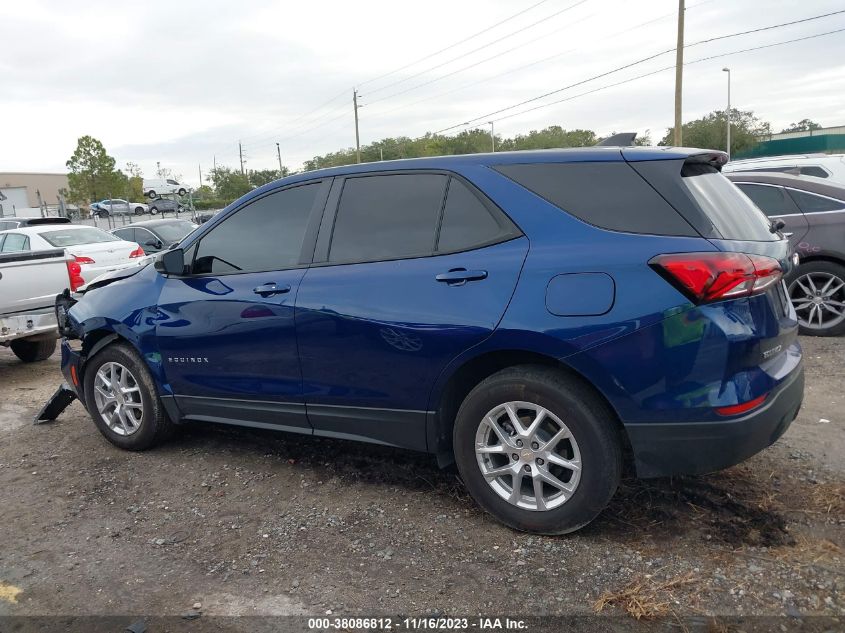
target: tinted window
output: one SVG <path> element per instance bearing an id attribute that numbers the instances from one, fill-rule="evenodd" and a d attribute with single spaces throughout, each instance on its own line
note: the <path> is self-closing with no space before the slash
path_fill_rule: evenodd
<path id="1" fill-rule="evenodd" d="M 800 169 L 800 174 L 805 175 L 823 178 L 828 178 L 829 174 L 826 170 L 819 166 L 802 166 Z"/>
<path id="2" fill-rule="evenodd" d="M 133 242 L 137 241 L 134 228 L 126 228 L 113 231 L 113 234 L 121 239 Z"/>
<path id="3" fill-rule="evenodd" d="M 459 251 L 494 242 L 498 239 L 514 234 L 513 227 L 498 220 L 471 189 L 457 178 L 451 178 L 449 185 L 438 242 L 437 251 L 442 252 Z"/>
<path id="4" fill-rule="evenodd" d="M 16 221 L 3 221 L 5 222 L 0 222 L 0 231 L 10 229 L 17 228 L 19 223 Z"/>
<path id="5" fill-rule="evenodd" d="M 703 165 L 690 165 L 688 175 L 684 175 L 682 179 L 690 193 L 724 239 L 733 240 L 762 241 L 772 241 L 781 239 L 770 231 L 770 222 L 755 204 L 726 178 L 711 167 Z"/>
<path id="6" fill-rule="evenodd" d="M 793 189 L 789 189 L 789 194 L 803 212 L 808 213 L 827 211 L 832 211 L 845 209 L 845 202 L 832 199 Z"/>
<path id="7" fill-rule="evenodd" d="M 788 214 L 797 212 L 797 210 L 782 188 L 778 186 L 774 186 L 751 184 L 738 184 L 739 189 L 744 193 L 768 216 L 775 216 Z"/>
<path id="8" fill-rule="evenodd" d="M 54 247 L 64 247 L 84 244 L 116 241 L 120 239 L 100 229 L 91 227 L 83 228 L 69 228 L 62 230 L 51 231 L 40 233 L 41 237 Z"/>
<path id="9" fill-rule="evenodd" d="M 618 231 L 664 235 L 697 235 L 689 224 L 641 177 L 627 163 L 621 162 L 589 163 L 549 163 L 506 165 L 495 168 L 500 172 L 570 214 L 598 227 Z"/>
<path id="10" fill-rule="evenodd" d="M 314 183 L 273 193 L 250 203 L 225 220 L 201 240 L 197 249 L 192 271 L 196 274 L 269 271 L 285 269 L 297 265 L 307 224 L 320 184 Z"/>
<path id="11" fill-rule="evenodd" d="M 171 185 L 176 185 L 180 184 L 176 181 L 171 179 L 168 179 L 166 182 Z"/>
<path id="12" fill-rule="evenodd" d="M 383 260 L 428 255 L 434 251 L 435 235 L 447 182 L 447 176 L 431 174 L 398 174 L 350 178 L 345 181 L 340 200 L 329 253 L 329 262 L 351 262 Z"/>
<path id="13" fill-rule="evenodd" d="M 167 242 L 174 242 L 180 240 L 199 226 L 189 221 L 179 220 L 163 224 L 159 224 L 155 226 L 156 233 Z"/>
<path id="14" fill-rule="evenodd" d="M 2 252 L 6 253 L 13 252 L 29 251 L 29 239 L 27 236 L 20 234 L 7 234 L 2 246 Z"/>

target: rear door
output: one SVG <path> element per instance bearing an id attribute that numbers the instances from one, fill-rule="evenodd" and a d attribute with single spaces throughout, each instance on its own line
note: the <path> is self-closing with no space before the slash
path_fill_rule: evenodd
<path id="1" fill-rule="evenodd" d="M 426 409 L 434 380 L 450 360 L 492 334 L 512 295 L 529 244 L 505 215 L 470 184 L 451 174 L 426 172 L 405 172 L 357 176 L 336 180 L 318 238 L 314 263 L 304 276 L 297 300 L 297 332 L 308 416 L 317 434 L 357 438 L 425 450 Z"/>
<path id="2" fill-rule="evenodd" d="M 789 241 L 794 250 L 807 233 L 809 226 L 806 218 L 800 209 L 782 186 L 764 183 L 740 182 L 735 182 L 736 186 L 746 195 L 772 220 L 782 220 L 785 225 L 782 231 Z"/>
<path id="3" fill-rule="evenodd" d="M 302 384 L 294 326 L 294 304 L 302 276 L 314 250 L 302 247 L 316 231 L 329 183 L 317 181 L 270 192 L 245 204 L 194 242 L 186 251 L 186 262 L 190 262 L 189 274 L 166 278 L 159 300 L 156 336 L 167 381 L 181 411 L 186 418 L 310 432 L 302 399 Z"/>

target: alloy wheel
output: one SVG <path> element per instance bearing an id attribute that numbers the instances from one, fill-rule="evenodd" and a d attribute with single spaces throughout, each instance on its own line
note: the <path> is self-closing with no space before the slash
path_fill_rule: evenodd
<path id="1" fill-rule="evenodd" d="M 796 312 L 799 323 L 805 328 L 819 330 L 831 328 L 845 321 L 845 281 L 836 275 L 826 272 L 810 272 L 796 278 L 789 286 L 789 297 Z"/>
<path id="2" fill-rule="evenodd" d="M 514 401 L 499 405 L 491 410 L 479 424 L 475 440 L 475 451 L 478 465 L 485 480 L 498 496 L 519 508 L 535 511 L 546 511 L 560 506 L 572 497 L 580 481 L 582 468 L 580 451 L 573 435 L 560 418 L 542 406 L 528 402 Z"/>
<path id="3" fill-rule="evenodd" d="M 131 435 L 139 430 L 143 417 L 143 403 L 138 382 L 129 369 L 117 362 L 107 362 L 98 369 L 94 381 L 94 394 L 97 410 L 102 419 L 112 432 L 118 435 L 125 436 Z"/>

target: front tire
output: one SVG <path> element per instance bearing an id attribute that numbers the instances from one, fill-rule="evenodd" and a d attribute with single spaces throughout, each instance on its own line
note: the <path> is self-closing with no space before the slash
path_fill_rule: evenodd
<path id="1" fill-rule="evenodd" d="M 136 215 L 140 215 L 144 214 L 144 208 L 139 206 L 135 208 L 135 213 Z"/>
<path id="2" fill-rule="evenodd" d="M 84 386 L 85 398 L 88 409 L 97 427 L 109 442 L 123 449 L 135 451 L 146 450 L 165 440 L 171 433 L 172 425 L 163 408 L 153 379 L 147 367 L 133 348 L 123 343 L 116 343 L 105 347 L 85 365 Z"/>
<path id="3" fill-rule="evenodd" d="M 507 525 L 518 530 L 543 534 L 562 534 L 575 531 L 592 521 L 606 506 L 618 487 L 622 466 L 621 443 L 613 411 L 581 380 L 549 367 L 526 365 L 503 370 L 485 379 L 470 392 L 458 411 L 453 433 L 454 450 L 457 467 L 469 492 L 482 508 Z"/>
<path id="4" fill-rule="evenodd" d="M 150 199 L 155 199 L 157 196 L 156 192 L 153 190 L 152 190 L 148 192 L 147 195 Z"/>
<path id="5" fill-rule="evenodd" d="M 845 266 L 831 261 L 813 261 L 800 265 L 788 287 L 789 297 L 798 317 L 800 334 L 814 336 L 835 336 L 845 333 Z"/>
<path id="6" fill-rule="evenodd" d="M 151 207 L 150 208 L 150 214 L 153 215 L 158 213 L 158 208 L 154 206 L 153 206 Z"/>
<path id="7" fill-rule="evenodd" d="M 184 188 L 180 188 L 178 191 L 178 195 L 183 198 L 186 194 L 186 190 Z"/>
<path id="8" fill-rule="evenodd" d="M 11 341 L 10 346 L 13 353 L 22 361 L 27 363 L 41 361 L 50 357 L 55 351 L 58 339 L 52 338 L 32 341 L 33 340 L 19 339 Z"/>

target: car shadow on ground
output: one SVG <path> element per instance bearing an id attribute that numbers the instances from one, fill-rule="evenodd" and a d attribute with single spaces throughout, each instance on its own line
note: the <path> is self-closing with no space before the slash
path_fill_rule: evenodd
<path id="1" fill-rule="evenodd" d="M 706 539 L 714 539 L 735 547 L 791 545 L 794 541 L 787 530 L 785 518 L 773 507 L 770 481 L 757 479 L 749 467 L 737 467 L 708 475 L 640 480 L 630 477 L 624 479 L 610 504 L 594 522 L 579 532 L 580 536 L 618 540 L 641 539 L 646 532 L 654 538 L 673 540 L 693 530 L 703 532 Z M 181 427 L 181 432 L 170 446 L 171 450 L 219 452 L 243 456 L 268 455 L 324 479 L 335 477 L 344 483 L 398 487 L 408 492 L 421 493 L 439 498 L 436 502 L 451 510 L 468 509 L 483 515 L 466 491 L 454 466 L 440 469 L 430 455 L 372 444 L 202 423 L 194 423 Z"/>

